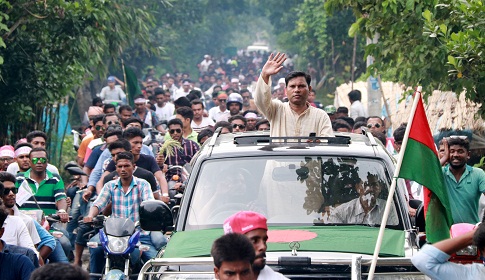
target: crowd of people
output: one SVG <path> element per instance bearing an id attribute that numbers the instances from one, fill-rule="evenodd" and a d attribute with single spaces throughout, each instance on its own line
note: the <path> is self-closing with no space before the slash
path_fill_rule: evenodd
<path id="1" fill-rule="evenodd" d="M 29 279 L 18 275 L 26 275 L 46 263 L 67 263 L 71 257 L 75 265 L 82 266 L 81 257 L 88 241 L 84 234 L 88 229 L 79 225 L 77 217 L 82 217 L 87 224 L 99 213 L 131 219 L 135 222 L 139 220 L 139 206 L 142 201 L 157 199 L 169 204 L 168 182 L 172 177 L 167 171 L 169 166 L 188 164 L 200 148 L 217 130 L 221 133 L 242 133 L 248 131 L 269 131 L 271 136 L 307 137 L 311 135 L 330 137 L 336 132 L 361 133 L 364 126 L 385 146 L 387 142 L 385 120 L 379 116 L 368 116 L 360 101 L 362 94 L 358 91 L 349 92 L 350 108 L 326 106 L 316 102 L 310 75 L 304 72 L 292 71 L 292 62 L 283 54 L 262 55 L 257 52 L 228 58 L 213 59 L 207 54 L 198 66 L 200 75 L 196 82 L 187 74 L 165 74 L 157 79 L 151 70 L 143 79 L 143 94 L 133 97 L 134 108 L 127 104 L 122 82 L 113 77 L 108 78 L 107 85 L 87 112 L 89 123 L 83 131 L 83 138 L 78 150 L 76 161 L 88 176 L 81 176 L 79 184 L 67 188 L 59 174 L 59 168 L 50 164 L 46 145 L 48 136 L 42 131 L 32 131 L 13 145 L 0 147 L 0 239 L 0 268 L 14 263 L 21 264 L 18 270 L 7 272 L 0 270 L 0 279 Z M 225 280 L 224 275 L 242 274 L 252 279 L 284 279 L 283 275 L 277 274 L 264 264 L 267 235 L 266 219 L 259 214 L 243 212 L 229 218 L 223 228 L 228 235 L 215 242 L 212 251 L 214 257 L 216 278 Z M 468 139 L 451 138 L 443 140 L 440 150 L 446 184 L 450 192 L 453 218 L 456 222 L 479 223 L 478 199 L 485 190 L 485 172 L 466 165 L 469 153 Z M 59 236 L 52 236 L 38 220 L 20 210 L 40 210 L 46 215 L 57 214 L 62 222 L 68 223 L 66 230 Z M 177 148 L 171 153 L 167 151 L 160 153 L 143 144 L 146 128 L 157 130 L 168 141 L 178 142 Z M 152 258 L 168 242 L 162 234 L 155 232 L 144 232 L 139 240 L 150 248 L 141 254 L 144 260 Z M 104 265 L 102 248 L 90 248 L 90 272 L 101 273 Z M 405 125 L 394 131 L 394 148 L 398 153 L 403 140 Z M 408 183 L 408 199 L 415 198 L 416 192 Z M 238 254 L 227 248 L 226 243 L 240 249 Z M 259 226 L 249 230 L 244 224 L 253 222 Z M 239 260 L 246 261 L 235 267 L 230 265 Z M 94 195 L 98 195 L 90 207 L 88 202 Z M 238 233 L 247 236 L 251 242 L 246 242 Z M 2 278 L 12 275 L 17 272 L 17 278 Z M 121 100 L 120 104 L 112 104 L 112 100 Z M 410 207 L 410 216 L 416 214 Z M 97 235 L 90 239 L 97 242 Z M 129 199 L 123 198 L 129 193 Z"/>

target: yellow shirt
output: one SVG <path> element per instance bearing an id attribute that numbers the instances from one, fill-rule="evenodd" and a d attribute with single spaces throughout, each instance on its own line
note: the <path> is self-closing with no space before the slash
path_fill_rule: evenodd
<path id="1" fill-rule="evenodd" d="M 292 137 L 292 136 L 307 137 L 314 132 L 317 137 L 321 137 L 334 136 L 330 119 L 325 112 L 312 106 L 307 101 L 308 107 L 304 112 L 299 115 L 291 109 L 288 102 L 284 103 L 278 100 L 271 100 L 271 77 L 269 80 L 269 85 L 265 83 L 263 79 L 259 77 L 256 87 L 254 99 L 259 111 L 270 121 L 270 137 Z"/>

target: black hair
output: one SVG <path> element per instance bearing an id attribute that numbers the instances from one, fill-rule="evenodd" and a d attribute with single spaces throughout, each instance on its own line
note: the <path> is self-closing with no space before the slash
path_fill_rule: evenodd
<path id="1" fill-rule="evenodd" d="M 241 89 L 243 90 L 239 90 L 241 91 L 239 92 L 242 97 L 242 94 L 247 92 L 248 93 L 249 93 L 251 99 L 252 95 L 251 92 L 247 89 Z"/>
<path id="2" fill-rule="evenodd" d="M 3 202 L 0 198 L 0 230 L 3 226 L 3 225 L 9 214 L 7 210 L 3 204 Z M 0 189 L 3 194 L 4 185 L 0 183 Z M 254 249 L 253 250 L 254 252 Z"/>
<path id="3" fill-rule="evenodd" d="M 131 145 L 129 141 L 125 139 L 120 139 L 111 143 L 108 147 L 109 151 L 113 151 L 112 150 L 121 148 L 125 150 L 126 151 L 131 151 Z"/>
<path id="4" fill-rule="evenodd" d="M 451 137 L 447 138 L 447 139 L 449 147 L 454 146 L 452 145 L 457 145 L 462 147 L 466 149 L 466 151 L 469 151 L 470 149 L 470 144 L 468 140 L 469 139 L 454 138 Z"/>
<path id="5" fill-rule="evenodd" d="M 214 260 L 214 265 L 218 268 L 220 268 L 223 262 L 247 261 L 252 265 L 255 259 L 255 251 L 253 246 L 250 240 L 245 235 L 238 233 L 230 233 L 220 237 L 214 241 L 211 251 L 211 255 Z"/>
<path id="6" fill-rule="evenodd" d="M 386 146 L 387 138 L 386 140 L 386 135 L 384 133 L 377 131 L 370 131 L 374 137 L 378 139 L 384 146 Z"/>
<path id="7" fill-rule="evenodd" d="M 366 121 L 369 121 L 369 119 L 378 119 L 380 120 L 382 125 L 384 125 L 384 122 L 382 118 L 378 116 L 371 116 L 367 117 Z"/>
<path id="8" fill-rule="evenodd" d="M 133 110 L 131 106 L 127 105 L 123 105 L 119 107 L 118 112 L 121 114 L 122 111 L 128 111 L 132 112 Z"/>
<path id="9" fill-rule="evenodd" d="M 130 162 L 134 163 L 134 157 L 132 153 L 130 152 L 121 152 L 116 155 L 116 162 L 117 162 L 122 159 L 126 159 L 132 161 Z"/>
<path id="10" fill-rule="evenodd" d="M 214 131 L 218 129 L 217 128 L 221 127 L 226 128 L 232 133 L 233 132 L 233 128 L 231 123 L 224 121 L 220 121 L 216 123 L 215 122 Z"/>
<path id="11" fill-rule="evenodd" d="M 339 119 L 340 119 L 348 123 L 351 128 L 354 126 L 355 122 L 351 117 L 347 117 L 344 116 L 336 118 Z"/>
<path id="12" fill-rule="evenodd" d="M 74 265 L 67 263 L 50 263 L 39 268 L 33 271 L 31 275 L 30 280 L 88 280 L 89 276 L 88 272 L 83 269 L 82 267 Z"/>
<path id="13" fill-rule="evenodd" d="M 103 114 L 99 114 L 97 115 L 96 115 L 91 118 L 94 125 L 95 124 L 98 122 L 103 121 L 103 124 L 104 123 L 103 119 L 104 120 L 105 115 Z"/>
<path id="14" fill-rule="evenodd" d="M 191 108 L 189 107 L 184 107 L 186 106 L 177 108 L 176 113 L 177 114 L 181 115 L 184 119 L 190 119 L 190 121 L 192 121 L 194 116 L 194 114 Z"/>
<path id="15" fill-rule="evenodd" d="M 342 107 L 338 107 L 336 111 L 336 113 L 339 113 L 348 114 L 349 111 L 347 107 L 340 106 Z"/>
<path id="16" fill-rule="evenodd" d="M 363 116 L 359 116 L 361 117 L 358 117 L 354 120 L 356 124 L 358 122 L 362 122 L 366 123 L 367 122 L 367 118 Z"/>
<path id="17" fill-rule="evenodd" d="M 114 104 L 108 103 L 109 104 L 105 104 L 103 108 L 103 112 L 106 113 L 107 110 L 112 108 L 113 110 L 114 108 L 116 112 L 116 106 Z"/>
<path id="18" fill-rule="evenodd" d="M 47 134 L 45 132 L 36 130 L 29 132 L 26 136 L 27 142 L 31 143 L 33 139 L 33 138 L 40 137 L 44 138 L 45 141 L 47 141 Z"/>
<path id="19" fill-rule="evenodd" d="M 354 123 L 353 130 L 360 129 L 363 125 L 364 127 L 366 126 L 366 122 L 364 121 L 357 121 Z"/>
<path id="20" fill-rule="evenodd" d="M 165 90 L 163 90 L 163 88 L 158 87 L 156 88 L 155 88 L 154 92 L 154 96 L 163 94 L 163 95 L 165 94 Z"/>
<path id="21" fill-rule="evenodd" d="M 201 130 L 198 135 L 197 138 L 197 142 L 200 143 L 203 138 L 207 136 L 208 138 L 212 137 L 214 133 L 211 128 L 208 128 Z"/>
<path id="22" fill-rule="evenodd" d="M 476 245 L 482 256 L 485 249 L 485 220 L 482 220 L 482 223 L 479 225 L 478 226 L 474 234 L 473 239 L 473 244 Z"/>
<path id="23" fill-rule="evenodd" d="M 350 101 L 356 101 L 361 100 L 361 92 L 358 90 L 353 90 L 349 92 L 348 95 Z"/>
<path id="24" fill-rule="evenodd" d="M 105 115 L 104 114 L 103 120 L 102 118 L 104 124 L 106 124 L 106 121 L 107 117 L 116 116 L 118 119 L 119 120 L 121 119 L 120 115 L 119 115 L 116 113 L 110 113 Z"/>
<path id="25" fill-rule="evenodd" d="M 169 129 L 171 125 L 180 125 L 181 128 L 183 128 L 183 123 L 180 119 L 174 118 L 175 119 L 171 119 L 168 123 L 167 126 Z"/>
<path id="26" fill-rule="evenodd" d="M 35 152 L 44 152 L 46 153 L 46 157 L 48 156 L 47 153 L 46 149 L 41 147 L 37 147 L 35 148 L 34 148 L 31 150 L 29 154 L 29 158 L 30 158 L 32 153 Z"/>
<path id="27" fill-rule="evenodd" d="M 92 99 L 92 106 L 98 106 L 95 104 L 102 103 L 103 103 L 102 99 L 100 97 L 96 97 Z"/>
<path id="28" fill-rule="evenodd" d="M 259 130 L 259 126 L 263 124 L 268 124 L 269 127 L 270 125 L 270 124 L 269 120 L 265 119 L 262 119 L 258 121 L 255 126 L 256 130 Z"/>
<path id="29" fill-rule="evenodd" d="M 112 136 L 117 135 L 119 140 L 120 137 L 121 139 L 122 133 L 122 129 L 120 125 L 112 124 L 113 125 L 109 125 L 105 132 L 103 136 L 105 139 Z"/>
<path id="30" fill-rule="evenodd" d="M 393 133 L 394 141 L 403 141 L 404 136 L 406 129 L 407 124 L 406 123 L 402 123 Z"/>
<path id="31" fill-rule="evenodd" d="M 14 150 L 16 150 L 20 148 L 25 146 L 28 147 L 33 148 L 32 144 L 31 144 L 27 142 L 20 142 L 22 143 L 17 143 L 14 148 Z"/>
<path id="32" fill-rule="evenodd" d="M 288 86 L 289 81 L 295 78 L 300 77 L 304 77 L 308 86 L 310 85 L 311 81 L 311 76 L 308 74 L 304 72 L 300 71 L 293 71 L 288 74 L 287 74 L 285 78 L 285 82 L 286 86 Z"/>
<path id="33" fill-rule="evenodd" d="M 182 97 L 178 98 L 178 99 L 174 101 L 174 105 L 178 107 L 191 107 L 191 104 L 188 98 L 186 97 Z"/>
<path id="34" fill-rule="evenodd" d="M 16 182 L 16 177 L 12 174 L 8 172 L 3 171 L 1 172 L 0 173 L 0 182 L 2 182 L 2 183 L 6 181 L 14 183 Z"/>
<path id="35" fill-rule="evenodd" d="M 193 94 L 192 95 L 197 97 L 193 99 L 200 99 L 202 96 L 202 92 L 199 90 L 191 90 L 189 93 L 189 95 Z"/>
<path id="36" fill-rule="evenodd" d="M 138 136 L 142 138 L 142 140 L 145 136 L 142 130 L 138 128 L 134 127 L 130 127 L 125 130 L 122 135 L 124 139 L 130 140 Z"/>
<path id="37" fill-rule="evenodd" d="M 195 99 L 191 101 L 191 106 L 196 105 L 200 105 L 198 104 L 202 105 L 203 110 L 205 107 L 204 102 L 203 104 L 202 100 L 198 99 Z"/>
<path id="38" fill-rule="evenodd" d="M 134 122 L 138 122 L 143 128 L 144 124 L 142 120 L 137 117 L 131 117 L 123 121 L 123 126 L 125 127 L 129 124 Z"/>
<path id="39" fill-rule="evenodd" d="M 332 122 L 332 127 L 333 131 L 337 131 L 340 128 L 344 128 L 348 130 L 350 133 L 352 130 L 352 128 L 345 120 L 341 119 L 337 119 L 333 121 Z"/>
<path id="40" fill-rule="evenodd" d="M 246 118 L 240 115 L 233 115 L 235 116 L 231 116 L 228 120 L 228 122 L 232 124 L 232 121 L 237 119 L 243 121 L 245 126 L 246 124 L 247 126 L 247 122 Z"/>

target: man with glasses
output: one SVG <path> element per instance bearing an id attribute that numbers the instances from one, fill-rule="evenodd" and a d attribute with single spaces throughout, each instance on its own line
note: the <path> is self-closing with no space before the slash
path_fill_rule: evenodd
<path id="1" fill-rule="evenodd" d="M 228 96 L 227 95 L 224 91 L 221 91 L 217 96 L 218 106 L 214 107 L 209 110 L 209 118 L 213 119 L 216 123 L 220 121 L 227 121 L 230 116 L 230 112 L 227 108 L 226 104 Z"/>
<path id="2" fill-rule="evenodd" d="M 29 154 L 31 167 L 27 172 L 17 174 L 17 180 L 15 184 L 18 189 L 18 198 L 17 203 L 20 209 L 27 210 L 36 210 L 40 208 L 46 215 L 54 214 L 57 213 L 61 219 L 61 222 L 68 222 L 69 218 L 67 212 L 67 207 L 66 196 L 62 179 L 58 174 L 54 174 L 46 169 L 48 160 L 46 150 L 43 148 L 33 148 Z"/>
<path id="3" fill-rule="evenodd" d="M 440 159 L 443 169 L 445 184 L 448 191 L 448 195 L 454 224 L 459 223 L 468 223 L 475 224 L 481 221 L 479 214 L 479 199 L 485 192 L 485 172 L 481 169 L 466 164 L 470 157 L 470 144 L 466 135 L 453 135 L 447 139 L 443 139 L 442 143 L 444 148 L 443 155 Z"/>
<path id="4" fill-rule="evenodd" d="M 367 120 L 367 127 L 371 132 L 375 132 L 374 131 L 386 134 L 386 129 L 384 123 L 384 122 L 381 117 L 375 116 L 370 116 Z"/>
<path id="5" fill-rule="evenodd" d="M 191 124 L 194 117 L 194 113 L 192 109 L 188 107 L 179 107 L 181 108 L 177 108 L 175 117 L 180 120 L 181 120 L 183 125 L 182 129 L 183 135 L 181 136 L 185 139 L 187 139 L 195 142 L 198 143 L 197 140 L 198 133 L 193 129 L 192 130 Z M 165 135 L 165 140 L 171 139 L 171 135 L 170 133 Z"/>
<path id="6" fill-rule="evenodd" d="M 167 152 L 164 153 L 163 156 L 157 156 L 157 163 L 162 167 L 164 163 L 169 166 L 183 166 L 191 161 L 192 157 L 200 150 L 199 146 L 196 142 L 183 138 L 183 123 L 180 119 L 176 118 L 169 121 L 168 126 L 170 135 L 172 139 L 177 141 L 181 144 L 181 148 L 174 148 L 173 154 L 167 157 Z M 167 180 L 170 180 L 174 174 L 177 174 L 181 171 L 177 170 L 174 172 L 166 172 L 165 176 Z"/>
<path id="7" fill-rule="evenodd" d="M 244 117 L 239 115 L 236 115 L 229 118 L 229 122 L 230 122 L 233 128 L 233 132 L 244 132 L 246 131 L 247 121 Z"/>
<path id="8" fill-rule="evenodd" d="M 77 157 L 77 161 L 78 165 L 83 166 L 84 164 L 84 158 L 86 157 L 86 153 L 89 145 L 92 140 L 101 137 L 101 136 L 104 132 L 105 128 L 103 124 L 103 120 L 105 116 L 104 114 L 99 114 L 101 115 L 96 115 L 91 118 L 90 120 L 91 126 L 91 130 L 92 134 L 84 137 L 79 147 Z"/>

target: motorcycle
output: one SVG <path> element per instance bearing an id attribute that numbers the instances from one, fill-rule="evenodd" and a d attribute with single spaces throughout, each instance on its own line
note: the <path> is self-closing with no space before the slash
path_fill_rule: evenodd
<path id="1" fill-rule="evenodd" d="M 185 166 L 174 165 L 169 167 L 166 173 L 171 175 L 167 181 L 169 191 L 170 201 L 170 207 L 173 209 L 180 206 L 187 179 L 188 179 L 189 173 Z M 173 212 L 175 217 L 176 212 Z"/>
<path id="2" fill-rule="evenodd" d="M 140 221 L 135 223 L 130 218 L 117 218 L 111 217 L 107 218 L 101 215 L 94 218 L 92 223 L 93 231 L 88 233 L 90 238 L 98 227 L 99 231 L 99 238 L 100 242 L 92 241 L 87 243 L 88 247 L 93 248 L 97 248 L 101 246 L 104 250 L 105 258 L 104 272 L 100 274 L 91 273 L 90 276 L 95 277 L 102 277 L 102 279 L 130 279 L 139 276 L 136 272 L 141 266 L 138 269 L 137 264 L 131 263 L 131 255 L 139 252 L 134 251 L 137 249 L 141 252 L 148 251 L 151 247 L 139 243 L 140 239 L 141 229 L 149 231 L 160 231 L 165 232 L 173 223 L 171 212 L 167 205 L 160 201 L 151 200 L 153 201 L 144 201 L 140 206 Z"/>

